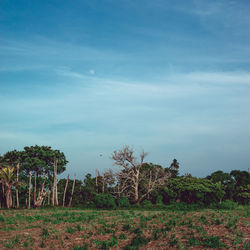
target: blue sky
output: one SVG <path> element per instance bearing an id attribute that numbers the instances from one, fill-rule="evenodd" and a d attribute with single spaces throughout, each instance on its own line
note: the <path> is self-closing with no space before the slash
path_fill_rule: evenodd
<path id="1" fill-rule="evenodd" d="M 196 176 L 205 176 L 219 169 L 229 172 L 234 169 L 247 170 L 250 164 L 250 30 L 249 1 L 209 0 L 172 1 L 160 0 L 118 0 L 30 1 L 0 0 L 0 154 L 15 149 L 20 150 L 27 145 L 49 145 L 64 152 L 69 162 L 66 172 L 77 173 L 79 180 L 88 172 L 94 174 L 96 167 L 101 171 L 110 167 L 114 168 L 110 156 L 114 149 L 118 149 L 125 145 L 133 146 L 137 154 L 143 148 L 149 155 L 146 160 L 167 167 L 175 157 L 179 161 L 181 174 L 190 173 Z"/>

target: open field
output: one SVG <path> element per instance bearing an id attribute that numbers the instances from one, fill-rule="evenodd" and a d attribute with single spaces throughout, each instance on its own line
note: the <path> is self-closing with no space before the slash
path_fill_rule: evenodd
<path id="1" fill-rule="evenodd" d="M 211 248 L 246 249 L 250 248 L 249 210 L 246 206 L 245 209 L 216 211 L 217 210 L 205 210 L 189 212 L 183 211 L 158 211 L 114 210 L 110 211 L 104 210 L 85 210 L 57 208 L 53 209 L 19 210 L 0 210 L 0 248 L 5 249 L 111 249 L 202 249 Z"/>

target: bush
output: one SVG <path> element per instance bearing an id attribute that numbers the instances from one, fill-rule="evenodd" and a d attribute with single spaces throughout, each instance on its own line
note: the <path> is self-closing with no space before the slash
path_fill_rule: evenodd
<path id="1" fill-rule="evenodd" d="M 218 248 L 216 249 L 226 247 L 224 243 L 219 240 L 221 239 L 217 236 L 216 236 L 210 235 L 212 236 L 206 236 L 203 240 L 202 245 L 210 248 Z"/>
<path id="2" fill-rule="evenodd" d="M 96 208 L 107 209 L 115 209 L 116 207 L 115 200 L 112 195 L 108 194 L 103 194 L 104 193 L 100 194 L 97 194 L 94 199 L 94 201 Z"/>
<path id="3" fill-rule="evenodd" d="M 219 204 L 219 208 L 222 209 L 232 209 L 232 210 L 238 207 L 238 203 L 236 202 L 234 202 L 230 200 L 225 200 L 227 201 L 223 201 Z"/>
<path id="4" fill-rule="evenodd" d="M 238 207 L 238 203 L 234 202 L 230 200 L 225 200 L 227 201 L 223 201 L 220 203 L 211 203 L 209 206 L 209 208 L 214 209 L 228 209 L 232 210 Z"/>
<path id="5" fill-rule="evenodd" d="M 126 208 L 130 207 L 130 203 L 128 198 L 126 197 L 121 197 L 117 198 L 116 202 L 118 207 L 121 208 Z"/>
<path id="6" fill-rule="evenodd" d="M 166 209 L 170 210 L 179 211 L 192 211 L 197 210 L 205 207 L 204 206 L 204 205 L 200 203 L 188 204 L 184 202 L 175 202 L 171 203 L 172 204 L 166 206 Z"/>
<path id="7" fill-rule="evenodd" d="M 158 195 L 160 196 L 157 196 L 156 200 L 156 204 L 159 205 L 163 205 L 164 203 L 163 204 L 163 199 L 162 195 Z"/>
<path id="8" fill-rule="evenodd" d="M 144 207 L 151 207 L 152 205 L 151 201 L 147 200 L 145 200 L 140 204 Z"/>

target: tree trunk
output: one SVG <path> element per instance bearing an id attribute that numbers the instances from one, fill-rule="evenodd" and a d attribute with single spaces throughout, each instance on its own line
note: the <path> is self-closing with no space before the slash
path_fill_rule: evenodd
<path id="1" fill-rule="evenodd" d="M 42 185 L 42 190 L 39 190 L 37 200 L 36 198 L 35 205 L 37 207 L 41 207 L 43 202 L 45 199 L 47 192 L 48 191 L 44 191 L 44 188 L 45 180 Z"/>
<path id="2" fill-rule="evenodd" d="M 37 176 L 37 172 L 35 170 L 34 181 L 34 206 L 35 208 L 36 196 L 36 190 L 37 186 L 36 183 L 37 185 L 36 180 Z"/>
<path id="3" fill-rule="evenodd" d="M 118 197 L 120 197 L 121 196 L 120 191 L 120 185 L 118 180 L 117 187 L 118 193 Z"/>
<path id="4" fill-rule="evenodd" d="M 29 198 L 28 205 L 28 209 L 30 209 L 31 199 L 31 183 L 32 171 L 30 171 L 29 176 L 30 174 L 29 179 L 29 195 L 28 200 Z"/>
<path id="5" fill-rule="evenodd" d="M 59 205 L 58 200 L 58 193 L 57 182 L 56 184 L 55 197 L 55 203 L 57 207 Z"/>
<path id="6" fill-rule="evenodd" d="M 57 164 L 58 160 L 56 159 L 54 163 L 54 179 L 52 193 L 52 203 L 53 207 L 55 205 L 56 193 L 57 177 Z"/>
<path id="7" fill-rule="evenodd" d="M 148 187 L 151 188 L 152 182 L 152 172 L 150 169 L 150 174 Z M 150 198 L 150 194 L 149 192 L 147 196 L 149 196 L 147 198 L 149 199 Z"/>
<path id="8" fill-rule="evenodd" d="M 12 195 L 12 192 L 11 195 L 11 207 L 15 207 L 15 201 L 16 197 Z"/>
<path id="9" fill-rule="evenodd" d="M 64 191 L 63 200 L 63 204 L 62 204 L 64 208 L 65 204 L 65 200 L 67 188 L 69 179 L 69 174 L 68 174 L 66 183 Z"/>
<path id="10" fill-rule="evenodd" d="M 98 194 L 98 178 L 99 174 L 97 168 L 96 171 L 96 176 L 95 180 L 96 184 L 96 191 Z"/>
<path id="11" fill-rule="evenodd" d="M 69 208 L 71 205 L 73 196 L 75 184 L 76 175 L 75 173 L 74 178 L 72 189 L 70 200 L 69 204 Z"/>
<path id="12" fill-rule="evenodd" d="M 134 190 L 135 194 L 134 193 L 135 197 L 135 202 L 138 203 L 139 197 L 139 172 L 140 174 L 139 170 L 137 170 L 135 176 L 134 186 Z"/>
<path id="13" fill-rule="evenodd" d="M 2 184 L 2 202 L 4 205 L 5 201 L 4 203 L 5 199 L 5 190 L 3 182 Z"/>
<path id="14" fill-rule="evenodd" d="M 102 193 L 104 193 L 105 189 L 105 174 L 103 174 L 102 183 Z"/>
<path id="15" fill-rule="evenodd" d="M 135 186 L 134 190 L 135 194 L 135 202 L 138 203 L 139 199 L 138 187 L 138 183 L 136 183 Z"/>
<path id="16" fill-rule="evenodd" d="M 16 201 L 17 205 L 16 203 L 16 208 L 19 208 L 19 197 L 18 190 L 16 187 Z M 19 180 L 19 170 L 20 166 L 18 162 L 17 167 L 17 184 Z"/>
<path id="17" fill-rule="evenodd" d="M 6 204 L 7 208 L 10 208 L 11 206 L 12 201 L 11 200 L 11 190 L 8 186 L 7 188 L 6 193 Z"/>
<path id="18" fill-rule="evenodd" d="M 48 205 L 50 205 L 50 196 L 51 192 L 52 191 L 48 190 Z"/>

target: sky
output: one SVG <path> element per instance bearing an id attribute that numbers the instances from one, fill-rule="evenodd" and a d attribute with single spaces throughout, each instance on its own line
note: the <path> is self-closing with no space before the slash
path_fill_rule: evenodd
<path id="1" fill-rule="evenodd" d="M 137 156 L 143 148 L 149 154 L 145 161 L 168 167 L 174 158 L 178 159 L 181 174 L 190 173 L 194 176 L 204 177 L 218 170 L 229 172 L 234 169 L 248 170 L 250 165 L 250 0 L 181 0 L 177 1 L 167 0 L 42 0 L 0 0 L 0 155 L 15 149 L 22 150 L 24 146 L 45 145 L 64 152 L 69 162 L 64 177 L 68 172 L 72 177 L 75 172 L 78 179 L 83 179 L 87 173 L 94 174 L 96 167 L 101 172 L 108 168 L 118 169 L 110 158 L 112 152 L 126 145 L 133 147 Z"/>

